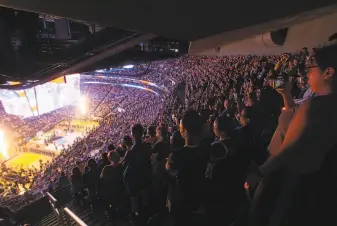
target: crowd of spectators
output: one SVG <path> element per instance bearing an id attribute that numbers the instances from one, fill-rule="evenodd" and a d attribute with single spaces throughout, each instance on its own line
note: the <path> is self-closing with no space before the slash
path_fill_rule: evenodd
<path id="1" fill-rule="evenodd" d="M 16 201 L 12 208 L 16 208 L 27 204 L 24 196 L 18 199 L 17 195 L 22 195 L 24 190 L 28 193 L 36 193 L 49 187 L 55 186 L 60 168 L 68 173 L 77 162 L 84 162 L 90 157 L 95 157 L 101 154 L 97 150 L 106 149 L 108 143 L 121 141 L 123 137 L 122 134 L 128 133 L 132 121 L 138 120 L 143 123 L 149 124 L 152 118 L 155 118 L 162 101 L 159 97 L 153 93 L 143 90 L 133 89 L 129 87 L 118 86 L 112 82 L 100 84 L 86 84 L 84 78 L 81 87 L 82 93 L 87 96 L 88 113 L 86 117 L 92 120 L 97 120 L 101 126 L 88 130 L 83 139 L 76 139 L 74 143 L 70 146 L 65 147 L 61 150 L 61 154 L 46 164 L 40 163 L 40 168 L 36 174 L 27 181 L 27 176 L 36 171 L 35 167 L 27 168 L 21 166 L 13 167 L 3 164 L 1 184 L 2 202 L 4 204 L 13 203 L 13 196 Z M 28 140 L 33 138 L 40 131 L 45 132 L 51 129 L 58 123 L 62 121 L 64 122 L 76 117 L 76 107 L 70 106 L 47 113 L 37 117 L 22 118 L 7 115 L 3 108 L 1 113 L 7 117 L 3 122 L 9 131 L 15 131 L 14 138 L 18 143 L 19 147 L 25 144 Z M 50 151 L 41 151 L 24 148 L 17 149 L 52 156 L 56 155 Z M 6 177 L 7 174 L 13 174 L 17 177 Z M 146 109 L 141 108 L 145 105 L 149 107 Z M 117 114 L 117 108 L 122 110 Z M 89 81 L 97 81 L 97 79 L 92 79 Z"/>
<path id="2" fill-rule="evenodd" d="M 330 107 L 331 113 L 327 113 L 325 104 L 331 104 L 334 100 L 336 60 L 332 59 L 337 53 L 334 46 L 320 49 L 311 55 L 305 47 L 300 53 L 275 56 L 219 56 L 215 57 L 189 56 L 153 62 L 140 78 L 167 89 L 166 93 L 161 95 L 128 87 L 108 85 L 106 79 L 100 84 L 100 78 L 87 78 L 95 83 L 83 83 L 82 91 L 90 98 L 90 113 L 101 118 L 100 125 L 52 161 L 46 168 L 41 176 L 34 181 L 34 189 L 44 189 L 47 184 L 49 190 L 70 185 L 76 201 L 80 204 L 87 202 L 94 208 L 103 207 L 110 217 L 130 215 L 135 225 L 143 225 L 150 219 L 149 223 L 165 219 L 168 211 L 175 225 L 231 225 L 265 225 L 287 220 L 290 226 L 295 222 L 300 225 L 313 219 L 303 214 L 317 212 L 320 219 L 329 213 L 311 207 L 303 208 L 304 202 L 299 198 L 292 199 L 292 194 L 311 195 L 322 198 L 316 189 L 304 194 L 301 186 L 309 185 L 310 179 L 316 179 L 323 161 L 325 165 L 325 153 L 335 146 L 333 133 L 328 135 L 329 141 L 319 143 L 324 150 L 316 160 L 313 148 L 302 142 L 313 143 L 313 134 L 328 132 L 337 125 L 331 118 L 337 112 L 335 104 Z M 289 149 L 306 147 L 312 155 L 306 160 L 304 154 L 285 159 L 283 152 Z M 306 121 L 305 107 L 311 114 L 311 107 L 322 110 L 318 119 L 322 125 L 317 123 L 313 126 Z M 308 135 L 302 127 L 305 123 L 311 129 Z M 281 200 L 287 200 L 295 205 L 291 208 Z M 178 87 L 184 87 L 182 96 Z M 323 120 L 325 114 L 331 121 Z"/>

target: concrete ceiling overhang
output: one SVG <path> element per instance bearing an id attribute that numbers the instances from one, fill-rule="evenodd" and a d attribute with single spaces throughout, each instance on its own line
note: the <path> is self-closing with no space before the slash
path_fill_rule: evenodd
<path id="1" fill-rule="evenodd" d="M 201 39 L 194 41 L 190 42 L 189 54 L 201 54 L 203 55 L 206 51 L 235 42 L 248 38 L 250 38 L 256 35 L 260 35 L 266 32 L 283 28 L 289 28 L 295 25 L 309 21 L 327 16 L 337 12 L 337 4 L 332 5 L 301 13 L 295 16 L 277 19 L 248 27 L 243 28 L 232 31 L 222 33 L 211 36 Z M 308 37 L 301 37 L 304 38 L 310 38 Z M 329 21 L 332 23 L 335 21 Z M 315 29 L 313 26 L 311 29 Z"/>
<path id="2" fill-rule="evenodd" d="M 124 29 L 153 33 L 157 35 L 178 39 L 193 41 L 223 33 L 241 30 L 245 28 L 250 29 L 255 25 L 264 23 L 292 16 L 336 3 L 336 0 L 304 1 L 295 1 L 291 0 L 275 1 L 259 0 L 261 1 L 245 1 L 241 0 L 229 1 L 210 0 L 208 1 L 195 1 L 187 0 L 183 1 L 139 0 L 56 0 L 0 0 L 1 6 L 42 13 L 68 18 L 95 23 L 105 26 L 111 26 Z M 238 37 L 240 40 L 252 32 L 248 32 L 247 35 L 241 33 Z"/>

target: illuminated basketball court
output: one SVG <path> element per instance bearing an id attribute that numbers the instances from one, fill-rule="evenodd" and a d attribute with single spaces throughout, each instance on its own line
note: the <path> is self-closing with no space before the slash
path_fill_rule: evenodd
<path id="1" fill-rule="evenodd" d="M 86 135 L 86 131 L 90 130 L 100 125 L 98 122 L 90 120 L 75 119 L 73 120 L 62 121 L 55 125 L 54 128 L 46 132 L 39 131 L 36 136 L 28 141 L 25 147 L 29 150 L 24 152 L 19 152 L 15 151 L 11 146 L 7 147 L 7 142 L 4 141 L 4 135 L 1 130 L 0 137 L 0 150 L 8 150 L 1 154 L 0 160 L 6 162 L 6 165 L 15 168 L 28 168 L 32 167 L 39 168 L 40 164 L 40 160 L 45 163 L 48 161 L 51 162 L 53 158 L 51 155 L 41 154 L 35 152 L 38 150 L 45 151 L 43 152 L 53 154 L 57 157 L 62 149 L 72 145 L 76 140 L 76 139 L 81 138 Z M 53 137 L 47 145 L 45 144 L 45 140 L 51 137 L 52 135 Z"/>
<path id="2" fill-rule="evenodd" d="M 27 153 L 21 152 L 23 153 L 19 153 L 6 162 L 6 165 L 15 168 L 21 168 L 19 167 L 25 168 L 29 168 L 33 167 L 39 169 L 41 159 L 43 163 L 45 163 L 48 161 L 50 162 L 52 161 L 52 157 L 51 157 L 44 155 L 32 153 L 27 152 Z"/>
<path id="3" fill-rule="evenodd" d="M 36 136 L 30 140 L 28 142 L 26 146 L 29 149 L 49 151 L 58 155 L 62 149 L 72 145 L 76 140 L 76 139 L 84 137 L 86 134 L 86 130 L 90 130 L 98 126 L 100 124 L 96 121 L 75 119 L 74 120 L 66 121 L 59 122 L 53 129 L 46 132 L 38 132 Z M 46 138 L 50 140 L 47 145 L 45 142 Z M 70 131 L 66 130 L 70 128 Z"/>

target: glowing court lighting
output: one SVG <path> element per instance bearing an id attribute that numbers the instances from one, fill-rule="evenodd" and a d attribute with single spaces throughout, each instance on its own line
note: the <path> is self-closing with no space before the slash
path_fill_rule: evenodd
<path id="1" fill-rule="evenodd" d="M 130 87 L 144 90 L 154 93 L 157 95 L 158 95 L 160 94 L 156 92 L 151 89 L 149 89 L 141 86 L 126 84 L 122 84 L 122 86 Z"/>
<path id="2" fill-rule="evenodd" d="M 2 154 L 5 159 L 9 159 L 7 144 L 6 143 L 4 133 L 1 129 L 0 132 L 0 153 Z"/>
<path id="3" fill-rule="evenodd" d="M 83 116 L 86 115 L 87 111 L 87 100 L 86 95 L 85 97 L 84 95 L 80 97 L 79 102 L 79 108 L 80 112 Z"/>
<path id="4" fill-rule="evenodd" d="M 130 69 L 134 67 L 134 65 L 126 65 L 124 66 L 123 67 L 123 68 L 128 69 Z"/>
<path id="5" fill-rule="evenodd" d="M 15 85 L 22 84 L 20 82 L 16 81 L 8 81 L 8 84 L 11 85 Z"/>

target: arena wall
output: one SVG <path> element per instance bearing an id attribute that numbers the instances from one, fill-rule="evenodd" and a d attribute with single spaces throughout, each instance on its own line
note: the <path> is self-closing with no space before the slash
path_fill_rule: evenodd
<path id="1" fill-rule="evenodd" d="M 201 52 L 195 54 L 197 55 L 246 55 L 250 54 L 265 55 L 269 55 L 282 53 L 287 52 L 295 52 L 299 50 L 303 47 L 307 47 L 309 49 L 320 45 L 326 43 L 331 35 L 337 32 L 337 13 L 336 13 L 306 22 L 289 27 L 285 42 L 283 46 L 266 46 L 261 40 L 262 35 L 257 35 L 253 37 L 236 42 L 211 49 Z"/>

